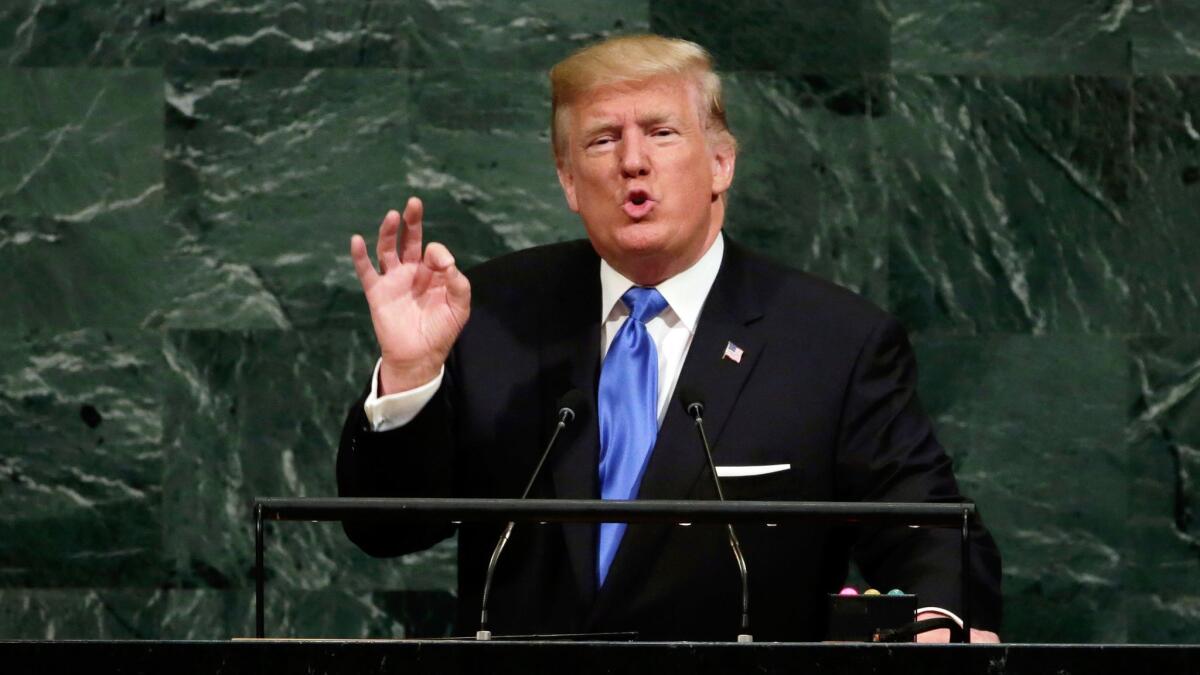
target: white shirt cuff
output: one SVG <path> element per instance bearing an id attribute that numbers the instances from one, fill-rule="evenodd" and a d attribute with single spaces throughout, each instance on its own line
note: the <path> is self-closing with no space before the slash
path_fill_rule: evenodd
<path id="1" fill-rule="evenodd" d="M 435 395 L 443 380 L 444 366 L 439 370 L 438 375 L 428 383 L 409 390 L 378 397 L 379 375 L 382 359 L 378 359 L 372 376 L 370 392 L 362 406 L 373 431 L 380 432 L 392 430 L 404 426 L 417 416 Z"/>
<path id="2" fill-rule="evenodd" d="M 927 607 L 918 608 L 915 615 L 920 615 L 921 613 L 928 612 L 940 614 L 955 621 L 959 625 L 960 629 L 963 625 L 963 620 L 951 611 L 938 607 L 931 606 Z"/>

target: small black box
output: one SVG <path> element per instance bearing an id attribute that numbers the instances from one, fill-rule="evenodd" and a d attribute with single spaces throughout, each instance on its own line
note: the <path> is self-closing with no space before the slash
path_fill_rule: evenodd
<path id="1" fill-rule="evenodd" d="M 881 629 L 894 629 L 914 621 L 918 605 L 917 596 L 909 594 L 903 595 L 840 595 L 830 594 L 829 599 L 829 627 L 827 641 L 874 641 L 874 634 Z"/>

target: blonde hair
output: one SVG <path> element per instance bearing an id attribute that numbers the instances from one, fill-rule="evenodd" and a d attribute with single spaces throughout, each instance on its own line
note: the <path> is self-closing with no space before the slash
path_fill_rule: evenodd
<path id="1" fill-rule="evenodd" d="M 552 94 L 552 141 L 555 157 L 561 160 L 565 155 L 567 140 L 565 136 L 568 108 L 586 94 L 602 87 L 626 84 L 633 85 L 661 76 L 681 76 L 693 78 L 700 101 L 700 116 L 705 128 L 736 148 L 736 140 L 728 128 L 720 78 L 714 71 L 712 58 L 704 48 L 690 41 L 653 35 L 633 35 L 610 38 L 578 50 L 554 66 L 549 72 Z"/>

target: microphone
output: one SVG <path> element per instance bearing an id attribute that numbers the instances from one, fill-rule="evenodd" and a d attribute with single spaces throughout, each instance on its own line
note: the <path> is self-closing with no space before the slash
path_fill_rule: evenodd
<path id="1" fill-rule="evenodd" d="M 551 450 L 555 444 L 561 431 L 569 424 L 577 419 L 579 415 L 586 407 L 588 401 L 580 389 L 572 389 L 561 396 L 558 401 L 557 420 L 553 433 L 519 499 L 527 498 L 534 485 Z M 495 568 L 500 556 L 508 541 L 515 526 L 515 522 L 509 521 L 497 542 L 489 562 L 485 578 L 485 583 L 482 595 L 480 627 L 476 635 L 476 640 L 485 641 L 491 639 L 491 631 L 487 629 L 488 617 L 488 601 Z"/>
<path id="2" fill-rule="evenodd" d="M 679 399 L 688 415 L 693 419 L 705 452 L 706 459 L 719 501 L 725 501 L 724 496 L 711 453 L 711 448 L 703 424 L 704 405 L 698 393 L 686 386 L 679 386 Z M 741 631 L 737 637 L 737 642 L 754 642 L 749 630 L 749 597 L 748 572 L 745 559 L 741 549 L 740 542 L 731 523 L 727 523 L 728 539 L 740 574 L 742 586 L 742 604 Z"/>

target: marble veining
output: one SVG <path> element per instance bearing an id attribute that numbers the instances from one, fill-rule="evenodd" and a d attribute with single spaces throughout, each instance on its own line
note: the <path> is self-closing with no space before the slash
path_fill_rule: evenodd
<path id="1" fill-rule="evenodd" d="M 741 146 L 728 221 L 729 236 L 771 256 L 851 287 L 894 313 L 909 328 L 920 357 L 920 394 L 959 473 L 1004 550 L 1007 640 L 1195 642 L 1200 634 L 1200 483 L 1200 227 L 1200 6 L 1159 0 L 973 1 L 675 0 L 308 0 L 97 2 L 90 0 L 12 0 L 0 4 L 0 519 L 0 638 L 222 639 L 250 633 L 254 615 L 249 503 L 255 495 L 333 495 L 333 459 L 345 407 L 362 389 L 376 355 L 367 315 L 347 254 L 349 235 L 373 232 L 384 212 L 416 190 L 427 201 L 427 235 L 450 246 L 463 267 L 524 247 L 583 236 L 577 217 L 564 208 L 549 150 L 545 68 L 597 36 L 652 30 L 704 42 L 725 72 L 730 120 Z M 398 560 L 374 561 L 356 551 L 336 526 L 281 523 L 268 531 L 269 624 L 274 635 L 360 637 L 440 636 L 452 630 L 455 542 Z"/>

